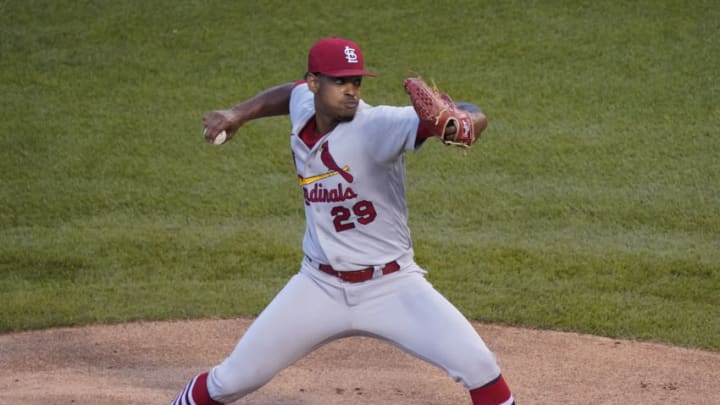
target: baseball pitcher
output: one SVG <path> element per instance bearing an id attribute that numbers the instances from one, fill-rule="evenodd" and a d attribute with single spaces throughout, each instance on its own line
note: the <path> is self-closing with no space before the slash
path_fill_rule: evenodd
<path id="1" fill-rule="evenodd" d="M 209 112 L 204 116 L 204 137 L 211 143 L 227 143 L 246 121 L 276 115 L 289 115 L 291 126 L 289 141 L 306 220 L 299 270 L 247 330 L 228 357 L 220 364 L 192 379 L 172 404 L 179 405 L 228 404 L 262 387 L 274 376 L 322 344 L 344 337 L 360 335 L 381 339 L 440 368 L 467 388 L 474 405 L 510 405 L 515 403 L 494 356 L 466 318 L 426 280 L 426 271 L 415 262 L 408 221 L 404 153 L 418 150 L 433 137 L 450 146 L 470 148 L 487 126 L 486 116 L 472 104 L 459 104 L 415 76 L 403 82 L 412 106 L 370 106 L 361 99 L 363 78 L 375 75 L 365 69 L 363 53 L 355 42 L 335 36 L 319 40 L 309 51 L 307 72 L 303 80 L 273 87 L 229 109 Z M 224 131 L 220 142 L 215 138 Z"/>

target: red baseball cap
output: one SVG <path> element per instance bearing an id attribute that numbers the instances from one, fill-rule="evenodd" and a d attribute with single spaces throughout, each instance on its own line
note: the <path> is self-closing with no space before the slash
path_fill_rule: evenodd
<path id="1" fill-rule="evenodd" d="M 313 45 L 308 54 L 308 72 L 313 73 L 319 73 L 333 77 L 364 76 L 376 76 L 375 74 L 364 69 L 364 60 L 362 51 L 358 45 L 354 42 L 349 40 L 337 37 L 328 37 L 320 40 Z"/>

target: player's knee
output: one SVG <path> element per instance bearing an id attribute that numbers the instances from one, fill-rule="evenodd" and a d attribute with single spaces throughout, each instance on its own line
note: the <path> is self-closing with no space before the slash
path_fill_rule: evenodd
<path id="1" fill-rule="evenodd" d="M 458 376 L 458 380 L 467 388 L 470 389 L 484 385 L 496 378 L 501 372 L 496 360 L 496 356 L 491 352 L 487 350 L 483 350 L 464 363 L 464 366 Z"/>

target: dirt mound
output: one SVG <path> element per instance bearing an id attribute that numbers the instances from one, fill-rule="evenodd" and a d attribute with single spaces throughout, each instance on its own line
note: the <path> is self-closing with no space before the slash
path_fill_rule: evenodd
<path id="1" fill-rule="evenodd" d="M 168 404 L 192 376 L 222 360 L 232 349 L 251 321 L 247 319 L 152 322 L 56 329 L 0 335 L 0 405 L 101 404 L 105 405 Z M 496 354 L 519 405 L 544 404 L 720 404 L 720 353 L 699 351 L 650 343 L 617 340 L 576 334 L 476 324 L 476 329 Z M 466 391 L 438 369 L 412 357 L 384 342 L 368 338 L 347 338 L 324 346 L 284 371 L 262 389 L 238 402 L 242 404 L 434 404 L 470 404 Z"/>

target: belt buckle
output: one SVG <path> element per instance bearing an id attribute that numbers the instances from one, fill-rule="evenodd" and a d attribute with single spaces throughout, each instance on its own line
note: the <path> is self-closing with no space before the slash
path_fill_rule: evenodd
<path id="1" fill-rule="evenodd" d="M 383 276 L 384 274 L 383 270 L 384 270 L 385 265 L 374 265 L 373 267 L 372 265 L 373 272 L 372 279 L 375 279 Z"/>

